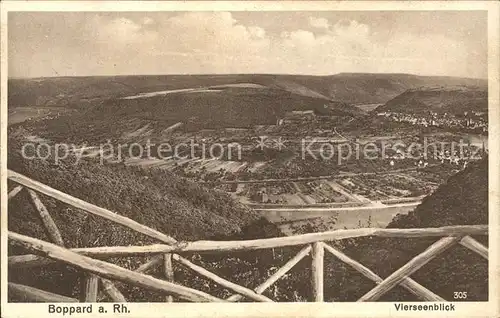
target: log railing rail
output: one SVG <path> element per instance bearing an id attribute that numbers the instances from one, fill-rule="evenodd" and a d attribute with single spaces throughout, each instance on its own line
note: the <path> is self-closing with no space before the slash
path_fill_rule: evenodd
<path id="1" fill-rule="evenodd" d="M 126 217 L 74 197 L 8 169 L 8 179 L 16 184 L 8 194 L 9 200 L 17 196 L 21 191 L 25 190 L 52 243 L 9 231 L 8 236 L 11 244 L 20 246 L 34 254 L 10 256 L 8 260 L 9 268 L 32 268 L 46 266 L 56 262 L 61 262 L 82 271 L 82 279 L 80 299 L 59 295 L 32 287 L 10 282 L 8 286 L 9 292 L 26 301 L 59 302 L 94 302 L 102 298 L 103 293 L 115 302 L 127 302 L 125 298 L 112 281 L 118 281 L 156 291 L 165 294 L 165 302 L 173 302 L 175 298 L 196 302 L 235 302 L 244 298 L 261 302 L 272 302 L 273 300 L 262 294 L 306 256 L 310 258 L 311 272 L 312 301 L 324 302 L 324 255 L 325 251 L 351 267 L 376 284 L 374 288 L 361 297 L 358 301 L 375 301 L 397 285 L 401 286 L 422 300 L 433 301 L 445 301 L 443 298 L 411 279 L 411 275 L 430 261 L 454 245 L 459 244 L 488 260 L 488 248 L 471 237 L 488 235 L 488 225 L 465 225 L 428 228 L 391 229 L 375 228 L 350 229 L 272 238 L 241 241 L 205 241 L 179 242 L 169 236 Z M 156 240 L 159 244 L 140 246 L 107 246 L 103 247 L 65 248 L 63 238 L 51 216 L 37 193 L 46 195 L 89 213 L 105 218 Z M 183 257 L 182 253 L 191 252 L 216 253 L 279 248 L 288 246 L 303 246 L 299 252 L 261 284 L 253 289 L 239 285 L 213 273 Z M 384 279 L 371 270 L 330 245 L 326 242 L 368 236 L 409 238 L 424 237 L 440 238 L 435 243 L 390 275 Z M 175 283 L 174 264 L 179 264 L 233 292 L 227 299 L 220 299 L 204 292 Z M 150 255 L 150 259 L 133 271 L 103 260 L 113 257 L 144 256 Z M 163 266 L 164 280 L 147 275 L 147 272 L 159 266 Z"/>

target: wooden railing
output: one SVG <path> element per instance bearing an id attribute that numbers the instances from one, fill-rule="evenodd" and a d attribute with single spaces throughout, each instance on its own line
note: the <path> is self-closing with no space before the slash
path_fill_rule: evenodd
<path id="1" fill-rule="evenodd" d="M 125 298 L 112 281 L 118 281 L 166 294 L 165 302 L 172 302 L 174 296 L 180 299 L 195 302 L 236 302 L 244 297 L 261 302 L 273 302 L 262 293 L 275 283 L 304 258 L 310 256 L 313 302 L 324 302 L 323 284 L 324 278 L 324 252 L 328 252 L 377 284 L 374 288 L 361 297 L 358 301 L 375 301 L 398 284 L 422 300 L 433 301 L 445 301 L 444 299 L 410 278 L 412 274 L 440 254 L 455 244 L 461 244 L 488 260 L 488 249 L 470 236 L 488 234 L 488 225 L 468 225 L 433 228 L 389 229 L 369 228 L 341 230 L 265 239 L 238 241 L 205 241 L 179 242 L 169 236 L 108 210 L 89 203 L 47 186 L 15 172 L 8 170 L 8 179 L 17 184 L 8 194 L 9 199 L 14 198 L 21 190 L 26 189 L 34 208 L 38 212 L 51 243 L 10 231 L 8 235 L 11 244 L 19 246 L 34 254 L 10 256 L 8 260 L 9 268 L 31 268 L 45 266 L 55 262 L 61 262 L 85 272 L 79 300 L 15 283 L 9 283 L 9 292 L 28 301 L 67 302 L 96 302 L 100 284 L 103 292 L 116 302 L 126 302 Z M 46 208 L 38 196 L 37 192 L 54 198 L 77 208 L 112 221 L 155 239 L 162 243 L 143 246 L 114 246 L 77 248 L 67 249 L 57 227 Z M 286 246 L 304 246 L 299 252 L 261 284 L 253 289 L 238 285 L 213 273 L 183 257 L 181 253 L 190 252 L 220 253 L 277 248 Z M 325 242 L 365 236 L 418 238 L 419 237 L 442 237 L 440 239 L 385 279 Z M 174 283 L 173 263 L 180 264 L 230 290 L 236 293 L 224 300 L 201 291 Z M 133 271 L 102 260 L 112 257 L 141 256 L 152 255 L 150 260 L 142 265 Z M 163 266 L 164 280 L 147 275 L 148 271 L 159 266 Z"/>

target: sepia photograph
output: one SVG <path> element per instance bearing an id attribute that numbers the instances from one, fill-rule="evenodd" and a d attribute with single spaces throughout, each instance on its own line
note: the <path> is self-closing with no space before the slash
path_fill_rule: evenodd
<path id="1" fill-rule="evenodd" d="M 378 314 L 431 316 L 456 315 L 468 308 L 471 317 L 498 317 L 498 246 L 498 188 L 498 33 L 497 3 L 476 2 L 469 11 L 465 5 L 433 10 L 408 2 L 408 9 L 370 8 L 368 3 L 280 5 L 271 1 L 260 5 L 187 2 L 156 7 L 144 2 L 94 4 L 76 2 L 2 6 L 2 253 L 2 317 L 25 317 L 31 305 L 33 317 L 80 316 L 167 317 L 139 304 L 151 304 L 178 317 L 184 316 L 181 306 L 191 303 L 233 303 L 241 316 L 250 302 L 309 303 L 309 309 L 295 309 L 294 316 L 320 316 L 322 305 L 384 306 Z"/>

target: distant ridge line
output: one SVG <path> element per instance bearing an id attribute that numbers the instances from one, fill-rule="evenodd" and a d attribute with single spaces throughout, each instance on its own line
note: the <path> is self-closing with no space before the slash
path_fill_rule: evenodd
<path id="1" fill-rule="evenodd" d="M 88 75 L 54 75 L 31 77 L 25 77 L 9 76 L 7 80 L 23 80 L 48 79 L 64 78 L 68 79 L 73 78 L 101 78 L 124 77 L 149 77 L 172 76 L 288 76 L 311 77 L 324 77 L 347 76 L 351 75 L 356 76 L 406 76 L 432 78 L 448 78 L 476 80 L 483 81 L 487 81 L 487 78 L 479 78 L 458 76 L 440 75 L 429 75 L 406 73 L 374 73 L 352 72 L 339 72 L 341 73 L 327 74 L 312 74 L 290 73 L 182 73 L 160 74 L 122 74 Z"/>

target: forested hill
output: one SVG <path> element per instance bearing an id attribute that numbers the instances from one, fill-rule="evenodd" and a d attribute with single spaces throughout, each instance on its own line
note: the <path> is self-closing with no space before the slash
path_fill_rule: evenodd
<path id="1" fill-rule="evenodd" d="M 485 158 L 478 162 L 471 163 L 466 169 L 451 177 L 431 195 L 425 198 L 419 206 L 412 212 L 407 215 L 398 216 L 390 223 L 388 227 L 398 228 L 421 227 L 435 227 L 451 225 L 465 225 L 488 224 L 488 160 Z"/>
<path id="2" fill-rule="evenodd" d="M 421 88 L 408 90 L 387 102 L 386 104 L 377 108 L 376 112 L 381 112 L 386 111 L 390 112 L 411 113 L 416 114 L 430 111 L 440 113 L 460 114 L 461 115 L 465 112 L 481 112 L 486 113 L 488 109 L 488 93 L 486 88 L 470 87 L 425 87 Z"/>
<path id="3" fill-rule="evenodd" d="M 52 165 L 44 162 L 23 160 L 16 152 L 10 151 L 8 168 L 80 198 L 115 211 L 172 236 L 178 240 L 211 239 L 235 240 L 273 237 L 283 235 L 273 225 L 231 200 L 227 195 L 203 188 L 164 172 L 133 170 L 115 165 L 99 165 L 89 161 L 76 165 L 69 159 L 60 165 Z M 479 162 L 472 163 L 464 170 L 453 176 L 407 216 L 397 216 L 389 226 L 404 228 L 436 227 L 450 225 L 488 224 L 488 163 L 487 158 Z M 411 276 L 417 282 L 447 300 L 454 301 L 454 291 L 467 292 L 467 301 L 485 301 L 488 297 L 488 262 L 477 254 L 457 244 L 437 257 Z M 141 245 L 151 243 L 148 239 L 107 221 L 99 220 L 46 197 L 40 196 L 57 224 L 68 247 L 115 245 Z M 333 245 L 383 278 L 387 277 L 438 240 L 440 238 L 414 238 L 410 239 L 363 237 L 328 243 Z M 268 250 L 210 255 L 193 255 L 188 257 L 194 262 L 243 286 L 256 286 L 297 253 L 301 246 Z M 326 252 L 325 257 L 325 301 L 355 301 L 376 285 Z M 79 273 L 63 265 L 50 269 L 9 271 L 11 281 L 74 297 L 78 294 Z M 278 301 L 303 301 L 311 298 L 310 273 L 310 258 L 305 258 L 284 278 L 264 294 Z M 9 203 L 9 230 L 36 237 L 46 239 L 39 220 L 27 200 L 26 193 L 22 192 Z M 230 293 L 214 283 L 200 278 L 186 270 L 177 269 L 176 282 L 226 298 Z M 142 291 L 117 284 L 128 299 L 136 301 L 164 301 L 164 297 L 156 293 Z M 396 287 L 381 298 L 382 301 L 419 300 L 401 287 Z M 128 268 L 135 268 L 145 262 L 145 258 L 125 258 L 111 261 Z M 488 245 L 487 237 L 475 237 L 483 244 Z M 9 254 L 26 253 L 11 248 Z M 152 275 L 162 277 L 159 270 Z"/>
<path id="4" fill-rule="evenodd" d="M 407 215 L 397 215 L 387 227 L 394 228 L 414 228 L 437 227 L 455 225 L 488 225 L 488 159 L 484 157 L 481 161 L 472 163 L 464 170 L 451 177 L 431 195 L 424 199 L 422 203 L 412 212 Z M 457 244 L 437 257 L 410 277 L 447 300 L 452 301 L 456 291 L 466 292 L 468 296 L 466 300 L 484 301 L 488 299 L 488 265 L 488 261 L 477 254 Z M 348 253 L 374 271 L 382 277 L 386 277 L 423 251 L 440 238 L 419 239 L 373 238 L 365 238 L 357 241 L 347 249 Z M 386 299 L 410 300 L 416 299 L 401 288 L 396 288 L 391 297 Z M 475 237 L 478 241 L 487 246 L 488 242 L 488 237 Z"/>
<path id="5" fill-rule="evenodd" d="M 58 163 L 36 159 L 32 160 L 23 159 L 19 151 L 22 147 L 13 140 L 9 142 L 10 148 L 18 150 L 9 151 L 8 168 L 54 188 L 91 203 L 111 210 L 180 240 L 207 239 L 216 236 L 223 236 L 239 232 L 241 228 L 259 220 L 257 213 L 230 198 L 228 194 L 207 188 L 163 170 L 134 168 L 116 164 L 100 164 L 98 160 L 82 160 L 77 163 L 75 158 L 70 157 Z M 42 198 L 59 227 L 69 248 L 82 246 L 80 239 L 82 235 L 88 236 L 88 242 L 100 245 L 117 245 L 136 244 L 148 239 L 101 218 L 90 217 L 78 210 L 49 198 Z M 24 191 L 9 204 L 9 229 L 39 238 L 47 239 Z"/>
<path id="6" fill-rule="evenodd" d="M 357 104 L 363 104 L 384 103 L 409 89 L 432 85 L 442 86 L 461 85 L 487 87 L 487 80 L 454 77 L 422 76 L 406 74 L 346 73 L 341 73 L 327 76 L 293 75 L 271 74 L 231 74 L 209 75 L 151 75 L 129 76 L 73 77 L 62 77 L 19 79 L 8 79 L 8 99 L 9 107 L 54 105 L 58 106 L 75 105 L 80 105 L 84 106 L 96 100 L 110 99 L 147 92 L 226 85 L 243 84 L 251 83 L 274 89 L 285 91 L 298 95 L 327 100 L 334 100 Z"/>

